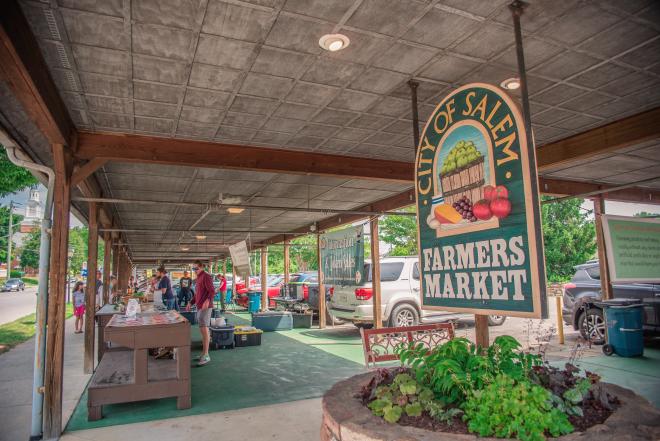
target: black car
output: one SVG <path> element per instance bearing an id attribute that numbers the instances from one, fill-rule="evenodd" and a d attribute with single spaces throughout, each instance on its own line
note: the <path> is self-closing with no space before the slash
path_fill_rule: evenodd
<path id="1" fill-rule="evenodd" d="M 1 289 L 3 292 L 8 291 L 22 291 L 25 289 L 25 285 L 23 281 L 21 279 L 13 278 L 12 279 L 8 279 L 3 285 Z"/>
<path id="2" fill-rule="evenodd" d="M 581 333 L 582 337 L 596 344 L 603 344 L 605 340 L 605 323 L 602 309 L 596 304 L 601 298 L 600 270 L 598 261 L 594 260 L 581 265 L 576 266 L 576 272 L 571 281 L 563 286 L 563 319 L 566 324 L 572 326 Z M 660 297 L 660 284 L 642 283 L 616 283 L 612 285 L 614 298 L 628 298 L 639 299 Z"/>

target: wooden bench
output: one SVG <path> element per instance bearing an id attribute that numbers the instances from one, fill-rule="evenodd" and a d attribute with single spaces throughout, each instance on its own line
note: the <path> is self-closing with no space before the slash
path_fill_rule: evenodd
<path id="1" fill-rule="evenodd" d="M 423 343 L 429 350 L 437 346 L 454 338 L 454 327 L 452 323 L 437 323 L 435 324 L 430 324 L 406 327 L 394 327 L 374 329 L 360 329 L 362 339 L 365 358 L 365 364 L 367 368 L 376 367 L 376 363 L 381 362 L 398 360 L 399 356 L 396 353 L 396 349 L 403 344 L 407 345 L 411 343 Z"/>

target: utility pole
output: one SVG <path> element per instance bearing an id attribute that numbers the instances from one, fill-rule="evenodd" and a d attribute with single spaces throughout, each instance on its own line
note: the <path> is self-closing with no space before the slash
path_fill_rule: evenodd
<path id="1" fill-rule="evenodd" d="M 12 199 L 9 208 L 9 218 L 8 235 L 7 258 L 7 274 L 6 278 L 8 281 L 11 277 L 11 259 L 12 247 L 13 225 L 13 210 L 14 204 Z"/>

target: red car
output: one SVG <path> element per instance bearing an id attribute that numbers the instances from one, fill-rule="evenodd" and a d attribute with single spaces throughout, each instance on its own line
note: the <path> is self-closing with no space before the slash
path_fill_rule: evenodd
<path id="1" fill-rule="evenodd" d="M 261 281 L 259 277 L 250 277 L 250 285 L 248 290 L 245 285 L 245 281 L 237 282 L 236 287 L 236 304 L 243 307 L 247 308 L 249 299 L 247 295 L 249 291 L 261 291 Z M 268 289 L 269 307 L 273 309 L 276 305 L 273 298 L 280 296 L 280 287 L 283 282 L 283 278 L 279 277 L 274 277 L 270 276 L 268 282 Z"/>

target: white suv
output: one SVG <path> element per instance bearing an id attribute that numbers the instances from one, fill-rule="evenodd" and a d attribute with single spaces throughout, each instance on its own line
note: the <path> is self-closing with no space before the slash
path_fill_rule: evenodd
<path id="1" fill-rule="evenodd" d="M 390 257 L 381 259 L 381 306 L 383 323 L 392 327 L 412 326 L 422 323 L 456 320 L 473 316 L 468 314 L 456 313 L 422 309 L 420 303 L 420 287 L 418 257 Z M 373 323 L 373 310 L 371 268 L 371 261 L 365 261 L 365 274 L 368 282 L 361 286 L 335 286 L 333 295 L 329 305 L 330 310 L 333 315 L 341 319 L 350 321 L 359 327 L 370 327 Z M 491 326 L 501 325 L 505 320 L 505 316 L 489 316 L 489 322 Z"/>

